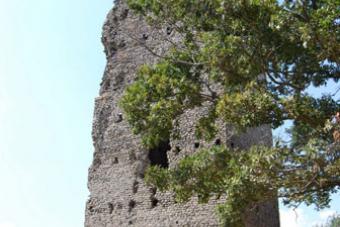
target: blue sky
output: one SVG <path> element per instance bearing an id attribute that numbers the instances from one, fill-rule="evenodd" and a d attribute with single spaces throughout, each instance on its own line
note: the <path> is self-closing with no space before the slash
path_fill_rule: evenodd
<path id="1" fill-rule="evenodd" d="M 72 227 L 83 226 L 85 202 L 88 196 L 87 183 L 87 171 L 92 159 L 91 123 L 94 105 L 105 64 L 105 58 L 100 40 L 101 28 L 107 13 L 113 5 L 112 0 L 7 0 L 0 0 L 0 193 L 0 227 Z"/>
<path id="2" fill-rule="evenodd" d="M 105 58 L 100 40 L 101 28 L 107 13 L 112 6 L 112 0 L 57 0 L 0 0 L 0 197 L 0 227 L 83 227 L 85 202 L 88 196 L 87 183 L 87 170 L 91 162 L 93 149 L 91 138 L 91 128 L 94 99 L 97 95 L 105 63 Z M 296 223 L 294 213 L 286 209 L 282 209 L 283 227 L 308 226 L 314 222 L 320 221 L 328 214 L 340 210 L 338 198 L 331 208 L 320 213 L 313 212 L 309 209 L 301 208 L 296 211 L 299 215 Z"/>

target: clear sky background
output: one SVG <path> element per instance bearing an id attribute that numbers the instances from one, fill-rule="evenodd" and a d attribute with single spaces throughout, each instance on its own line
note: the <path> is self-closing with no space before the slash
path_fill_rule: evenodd
<path id="1" fill-rule="evenodd" d="M 87 171 L 92 159 L 93 150 L 91 136 L 91 128 L 94 100 L 98 93 L 100 83 L 105 64 L 105 58 L 100 40 L 101 28 L 107 13 L 113 5 L 112 0 L 0 0 L 0 227 L 83 227 L 85 203 L 88 196 L 87 184 Z M 335 199 L 330 209 L 318 213 L 303 207 L 297 210 L 297 220 L 295 213 L 287 209 L 281 209 L 282 227 L 304 227 L 323 220 L 330 214 L 340 210 L 339 199 Z"/>
<path id="2" fill-rule="evenodd" d="M 83 227 L 85 203 L 88 196 L 87 183 L 87 171 L 92 159 L 91 125 L 94 106 L 94 99 L 97 95 L 105 64 L 105 58 L 100 40 L 102 27 L 107 13 L 113 6 L 112 0 L 0 0 L 0 227 Z"/>

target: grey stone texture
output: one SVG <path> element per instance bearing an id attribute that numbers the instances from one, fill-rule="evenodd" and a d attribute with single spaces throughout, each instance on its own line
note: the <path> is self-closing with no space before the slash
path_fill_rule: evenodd
<path id="1" fill-rule="evenodd" d="M 207 204 L 198 204 L 196 198 L 185 204 L 179 204 L 175 202 L 171 193 L 160 193 L 155 188 L 151 188 L 143 183 L 143 174 L 146 167 L 150 164 L 149 151 L 141 146 L 140 138 L 133 134 L 120 109 L 118 103 L 126 86 L 134 81 L 136 69 L 142 64 L 157 62 L 157 57 L 146 50 L 145 45 L 151 46 L 157 54 L 161 54 L 167 50 L 167 46 L 162 40 L 162 36 L 169 36 L 167 29 L 157 30 L 149 27 L 140 16 L 134 15 L 128 8 L 124 0 L 117 0 L 114 7 L 109 13 L 103 28 L 102 40 L 107 58 L 107 64 L 101 85 L 99 97 L 95 101 L 92 137 L 95 150 L 93 156 L 93 163 L 89 169 L 88 186 L 90 193 L 85 212 L 86 217 L 85 222 L 85 227 L 114 227 L 125 226 L 148 227 L 189 226 L 218 226 L 218 221 L 214 211 L 215 205 L 223 200 L 212 200 Z M 189 110 L 179 118 L 180 124 L 176 130 L 181 135 L 180 139 L 171 139 L 168 153 L 166 154 L 171 168 L 182 158 L 193 153 L 202 147 L 208 147 L 215 143 L 223 143 L 229 146 L 245 148 L 257 143 L 262 143 L 270 146 L 272 142 L 271 131 L 267 126 L 252 129 L 240 136 L 236 136 L 230 127 L 222 127 L 215 141 L 209 143 L 195 140 L 194 131 L 194 121 L 207 112 L 206 107 Z M 270 201 L 245 214 L 247 226 L 260 227 L 279 227 L 279 222 L 277 201 Z"/>

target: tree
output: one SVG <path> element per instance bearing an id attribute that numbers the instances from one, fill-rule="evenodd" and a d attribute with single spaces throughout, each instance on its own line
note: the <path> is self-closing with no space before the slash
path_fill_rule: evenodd
<path id="1" fill-rule="evenodd" d="M 316 225 L 313 227 L 339 227 L 340 225 L 340 216 L 338 215 L 332 215 L 334 216 L 330 216 L 325 224 L 321 225 Z"/>
<path id="2" fill-rule="evenodd" d="M 340 217 L 338 216 L 335 216 L 331 217 L 331 218 L 327 224 L 329 227 L 339 227 L 340 225 Z"/>
<path id="3" fill-rule="evenodd" d="M 266 124 L 275 129 L 288 120 L 293 122 L 293 126 L 289 131 L 292 139 L 288 142 L 278 141 L 274 147 L 254 146 L 247 150 L 241 150 L 224 146 L 218 146 L 202 150 L 194 155 L 182 159 L 174 169 L 163 169 L 157 166 L 147 169 L 146 180 L 160 189 L 174 191 L 178 201 L 186 202 L 191 196 L 198 196 L 200 202 L 206 202 L 213 196 L 228 195 L 226 202 L 218 207 L 221 224 L 229 226 L 243 226 L 242 213 L 256 203 L 279 197 L 288 205 L 297 206 L 301 203 L 315 204 L 317 208 L 325 208 L 329 203 L 331 194 L 340 189 L 340 143 L 332 137 L 340 130 L 340 124 L 335 116 L 340 110 L 339 101 L 334 98 L 334 94 L 327 94 L 318 99 L 307 92 L 309 86 L 321 87 L 331 80 L 338 82 L 340 75 L 340 7 L 340 0 L 287 0 L 283 1 L 269 0 L 175 0 L 162 1 L 150 0 L 128 0 L 129 6 L 138 13 L 146 17 L 148 22 L 155 28 L 167 28 L 175 34 L 170 38 L 164 38 L 164 42 L 168 42 L 170 47 L 166 55 L 159 55 L 150 47 L 146 48 L 160 58 L 158 64 L 142 66 L 139 70 L 137 80 L 127 88 L 121 101 L 121 105 L 134 132 L 141 135 L 145 146 L 152 147 L 170 138 L 172 130 L 178 118 L 185 110 L 204 105 L 209 105 L 209 113 L 198 121 L 196 130 L 198 138 L 208 140 L 214 138 L 218 128 L 215 121 L 222 118 L 226 124 L 232 124 L 240 133 L 248 128 Z M 215 84 L 220 89 L 213 89 Z"/>

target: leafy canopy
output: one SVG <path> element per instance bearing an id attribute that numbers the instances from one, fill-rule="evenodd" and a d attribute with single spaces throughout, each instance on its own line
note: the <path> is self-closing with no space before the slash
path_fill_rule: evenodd
<path id="1" fill-rule="evenodd" d="M 336 227 L 340 226 L 340 216 L 336 214 L 331 216 L 330 216 L 325 224 L 318 225 L 312 226 L 315 227 Z"/>
<path id="2" fill-rule="evenodd" d="M 336 112 L 340 111 L 339 103 L 331 93 L 318 98 L 314 97 L 305 90 L 311 86 L 319 87 L 327 84 L 330 79 L 338 82 L 340 75 L 340 7 L 340 0 L 288 0 L 282 1 L 268 0 L 128 0 L 129 6 L 138 13 L 144 15 L 149 23 L 156 28 L 167 28 L 173 32 L 169 37 L 164 37 L 164 42 L 168 42 L 170 48 L 166 55 L 160 57 L 158 64 L 142 66 L 138 72 L 137 80 L 127 89 L 121 101 L 121 105 L 134 132 L 141 135 L 146 146 L 151 147 L 169 139 L 180 115 L 189 109 L 208 104 L 209 113 L 197 121 L 197 136 L 202 139 L 212 139 L 218 130 L 216 119 L 223 119 L 226 124 L 232 124 L 240 131 L 265 124 L 270 125 L 274 130 L 288 120 L 293 121 L 293 126 L 290 130 L 292 140 L 288 143 L 277 143 L 275 147 L 254 146 L 247 150 L 241 150 L 220 146 L 203 150 L 180 161 L 175 169 L 162 169 L 156 166 L 149 169 L 146 176 L 147 181 L 163 190 L 173 190 L 178 201 L 186 201 L 192 196 L 197 196 L 201 202 L 206 202 L 213 196 L 228 195 L 226 202 L 218 207 L 222 224 L 230 226 L 243 226 L 242 214 L 256 203 L 279 196 L 283 198 L 286 204 L 297 205 L 303 202 L 322 208 L 328 205 L 330 194 L 339 189 L 340 181 L 340 155 L 339 142 L 332 137 L 339 129 L 339 122 L 333 119 Z"/>

